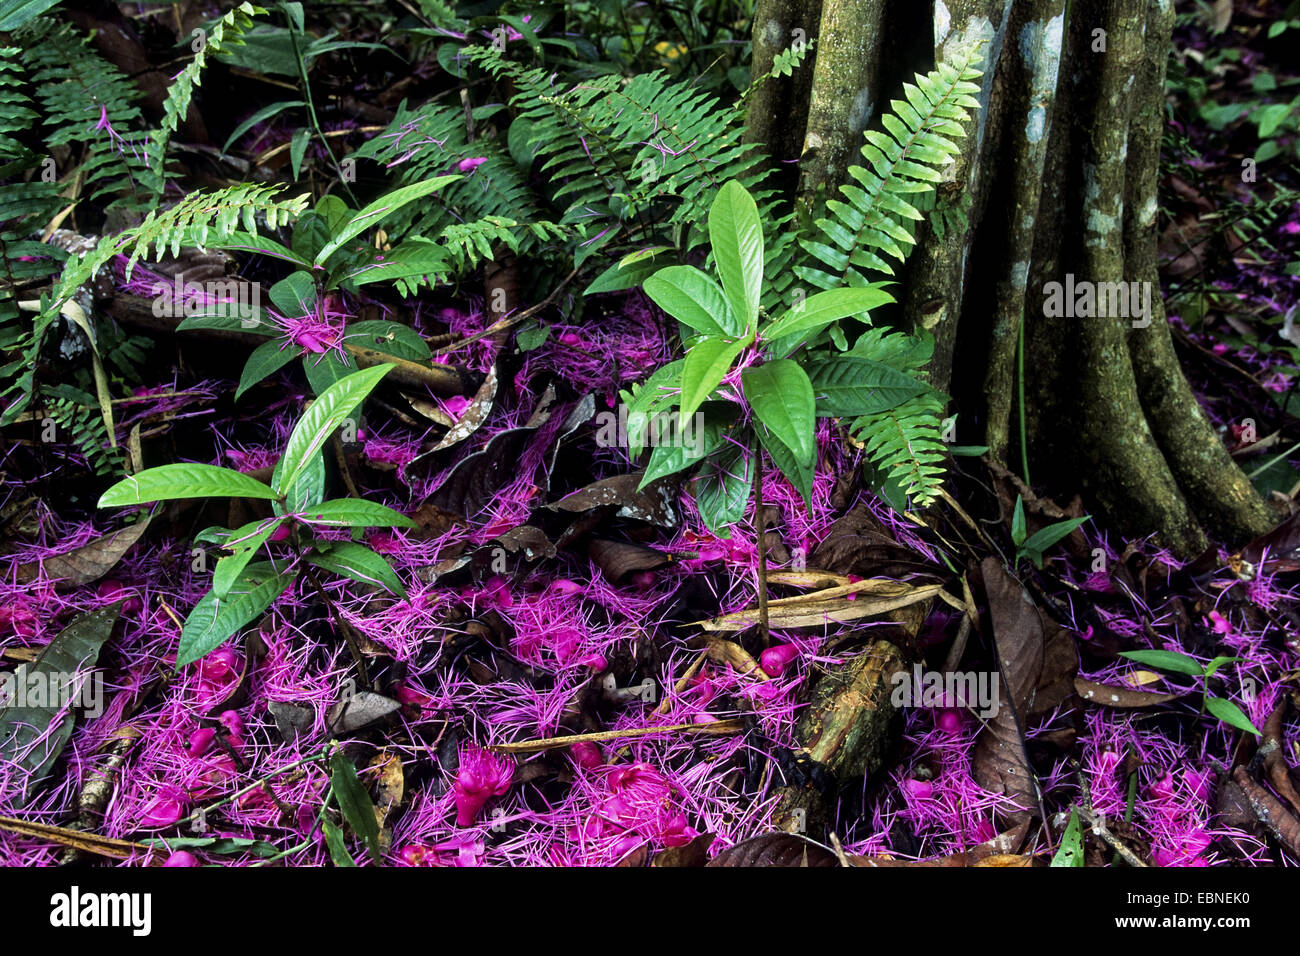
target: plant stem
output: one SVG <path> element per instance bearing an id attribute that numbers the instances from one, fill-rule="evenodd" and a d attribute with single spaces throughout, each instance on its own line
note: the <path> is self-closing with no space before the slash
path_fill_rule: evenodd
<path id="1" fill-rule="evenodd" d="M 754 468 L 753 496 L 755 504 L 755 521 L 758 556 L 758 598 L 760 638 L 764 647 L 768 646 L 770 642 L 767 596 L 766 544 L 765 537 L 766 525 L 762 489 L 762 447 L 756 442 L 753 458 Z"/>
<path id="2" fill-rule="evenodd" d="M 1027 447 L 1027 434 L 1026 417 L 1024 357 L 1025 324 L 1023 320 L 1019 325 L 1018 334 L 1017 354 L 1018 370 L 1017 377 L 1018 399 L 1018 421 L 1022 470 L 1026 487 L 1031 485 L 1028 462 Z"/>

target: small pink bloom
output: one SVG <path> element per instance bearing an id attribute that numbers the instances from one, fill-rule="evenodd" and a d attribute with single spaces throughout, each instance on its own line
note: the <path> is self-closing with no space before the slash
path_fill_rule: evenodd
<path id="1" fill-rule="evenodd" d="M 139 821 L 140 829 L 159 829 L 172 826 L 184 816 L 184 812 L 181 792 L 172 788 L 159 791 L 158 795 L 146 806 Z"/>
<path id="2" fill-rule="evenodd" d="M 458 164 L 458 170 L 464 173 L 471 172 L 479 166 L 486 162 L 486 157 L 477 157 L 473 158 L 468 158 L 461 160 Z"/>
<path id="3" fill-rule="evenodd" d="M 955 708 L 940 708 L 935 715 L 935 726 L 942 732 L 948 734 L 956 734 L 961 731 L 963 722 L 962 712 Z"/>
<path id="4" fill-rule="evenodd" d="M 1226 637 L 1234 634 L 1234 628 L 1230 621 L 1216 610 L 1209 611 L 1208 617 L 1215 632 Z"/>
<path id="5" fill-rule="evenodd" d="M 580 741 L 570 747 L 570 757 L 576 765 L 587 770 L 592 770 L 602 765 L 603 759 L 600 748 L 596 743 L 589 741 Z"/>
<path id="6" fill-rule="evenodd" d="M 782 675 L 790 663 L 798 659 L 800 655 L 798 648 L 792 644 L 784 644 L 767 648 L 760 654 L 760 666 L 767 675 L 774 678 Z"/>
<path id="7" fill-rule="evenodd" d="M 932 783 L 908 777 L 901 782 L 902 789 L 910 796 L 917 799 L 928 799 L 933 795 L 934 787 Z"/>
<path id="8" fill-rule="evenodd" d="M 110 579 L 100 583 L 97 589 L 98 596 L 108 603 L 114 603 L 120 600 L 124 601 L 122 610 L 123 614 L 133 614 L 139 611 L 143 606 L 141 599 L 130 591 L 119 581 Z"/>
<path id="9" fill-rule="evenodd" d="M 471 826 L 489 797 L 504 795 L 509 789 L 514 771 L 513 763 L 495 756 L 484 750 L 471 746 L 461 750 L 459 761 L 459 770 L 453 787 L 457 811 L 457 826 Z"/>
<path id="10" fill-rule="evenodd" d="M 210 728 L 201 728 L 192 733 L 186 746 L 191 757 L 201 757 L 211 749 L 215 742 L 216 731 Z"/>
<path id="11" fill-rule="evenodd" d="M 198 859 L 192 854 L 187 851 L 181 850 L 172 853 L 163 865 L 165 867 L 197 867 L 201 865 Z"/>

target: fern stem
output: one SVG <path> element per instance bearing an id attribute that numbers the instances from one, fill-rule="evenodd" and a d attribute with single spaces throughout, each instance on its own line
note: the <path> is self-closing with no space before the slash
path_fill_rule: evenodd
<path id="1" fill-rule="evenodd" d="M 321 126 L 314 105 L 314 101 L 303 58 L 298 44 L 297 33 L 294 27 L 293 20 L 286 11 L 285 15 L 289 23 L 290 38 L 301 81 L 311 123 L 316 134 L 326 151 L 344 190 L 353 204 L 358 205 L 356 197 L 352 191 L 339 163 Z"/>

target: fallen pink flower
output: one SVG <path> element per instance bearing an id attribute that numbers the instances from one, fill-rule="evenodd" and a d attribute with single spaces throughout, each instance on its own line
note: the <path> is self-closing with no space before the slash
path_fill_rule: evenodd
<path id="1" fill-rule="evenodd" d="M 453 788 L 457 810 L 457 826 L 469 826 L 473 824 L 482 808 L 490 797 L 504 795 L 509 789 L 514 771 L 513 763 L 495 756 L 484 750 L 471 746 L 460 752 L 458 773 Z"/>

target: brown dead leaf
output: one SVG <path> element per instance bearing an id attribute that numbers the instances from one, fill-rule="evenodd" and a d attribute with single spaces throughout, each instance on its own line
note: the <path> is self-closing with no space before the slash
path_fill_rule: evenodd
<path id="1" fill-rule="evenodd" d="M 436 452 L 459 443 L 475 432 L 487 419 L 491 412 L 498 387 L 497 367 L 495 363 L 489 370 L 483 382 L 474 398 L 455 423 L 431 451 Z"/>
<path id="2" fill-rule="evenodd" d="M 826 625 L 833 622 L 840 623 L 883 614 L 930 599 L 942 589 L 940 584 L 917 586 L 904 582 L 879 579 L 869 579 L 793 597 L 768 601 L 768 619 L 770 628 L 783 629 Z M 755 607 L 695 623 L 704 630 L 725 632 L 743 630 L 759 623 L 759 609 Z"/>
<path id="3" fill-rule="evenodd" d="M 594 561 L 610 582 L 616 584 L 631 573 L 654 570 L 671 563 L 671 557 L 655 549 L 631 543 L 600 539 L 592 539 L 588 544 L 588 555 Z"/>
<path id="4" fill-rule="evenodd" d="M 653 856 L 650 865 L 655 868 L 685 868 L 702 867 L 708 865 L 708 851 L 716 837 L 712 834 L 705 833 L 699 835 L 683 846 L 668 848 Z"/>
<path id="5" fill-rule="evenodd" d="M 839 867 L 839 861 L 833 852 L 803 837 L 786 833 L 769 833 L 749 839 L 724 850 L 707 863 L 706 867 Z"/>
<path id="6" fill-rule="evenodd" d="M 1160 693 L 1140 691 L 1132 689 L 1101 684 L 1075 677 L 1074 684 L 1076 692 L 1083 700 L 1103 706 L 1120 709 L 1138 709 L 1156 706 L 1175 700 L 1181 695 L 1177 693 Z"/>
<path id="7" fill-rule="evenodd" d="M 617 508 L 617 516 L 642 521 L 671 529 L 677 526 L 678 520 L 672 501 L 675 484 L 666 478 L 653 482 L 644 489 L 638 490 L 643 471 L 601 480 L 588 485 L 545 507 L 550 510 L 577 513 L 605 507 Z"/>
<path id="8" fill-rule="evenodd" d="M 99 537 L 80 547 L 64 553 L 21 565 L 15 570 L 19 583 L 29 583 L 37 578 L 43 570 L 47 577 L 56 581 L 56 590 L 61 592 L 93 582 L 107 574 L 143 535 L 149 526 L 150 519 L 146 518 L 118 531 Z"/>

